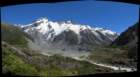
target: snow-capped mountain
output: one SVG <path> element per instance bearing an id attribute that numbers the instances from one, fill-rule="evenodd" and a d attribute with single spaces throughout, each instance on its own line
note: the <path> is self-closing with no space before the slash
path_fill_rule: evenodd
<path id="1" fill-rule="evenodd" d="M 25 25 L 21 25 L 21 28 L 27 33 L 34 38 L 35 42 L 42 47 L 47 48 L 61 48 L 68 49 L 66 48 L 79 49 L 85 49 L 97 46 L 102 46 L 110 44 L 114 39 L 118 36 L 117 33 L 110 30 L 108 30 L 101 28 L 92 28 L 88 25 L 75 24 L 70 21 L 58 22 L 51 21 L 46 18 L 40 18 L 33 22 L 33 23 Z"/>

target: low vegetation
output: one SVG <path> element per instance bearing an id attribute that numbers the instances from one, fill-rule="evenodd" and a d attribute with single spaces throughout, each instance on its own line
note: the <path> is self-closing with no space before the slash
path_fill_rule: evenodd
<path id="1" fill-rule="evenodd" d="M 118 66 L 121 65 L 122 66 L 135 67 L 135 69 L 137 64 L 136 60 L 136 56 L 135 58 L 136 54 L 135 52 L 131 52 L 133 51 L 128 49 L 130 48 L 124 47 L 120 48 L 113 46 L 113 49 L 112 47 L 98 48 L 92 50 L 91 55 L 87 58 L 89 59 L 100 63 L 104 63 Z M 130 57 L 130 55 L 132 55 L 133 53 L 133 56 Z"/>
<path id="2" fill-rule="evenodd" d="M 89 59 L 93 60 L 93 61 L 105 63 L 109 64 L 118 65 L 124 66 L 133 67 L 137 68 L 137 62 L 138 58 L 137 60 L 138 55 L 137 57 L 138 49 L 138 43 L 137 45 L 138 39 L 138 30 L 139 22 L 137 22 L 137 23 L 133 25 L 126 30 L 120 34 L 120 36 L 113 41 L 112 44 L 107 47 L 94 48 L 91 52 L 91 56 L 90 54 Z"/>
<path id="3" fill-rule="evenodd" d="M 49 57 L 41 54 L 36 54 L 38 53 L 33 54 L 33 49 L 30 53 L 30 50 L 28 48 L 28 53 L 24 53 L 26 54 L 26 56 L 22 56 L 18 54 L 19 53 L 13 51 L 13 49 L 11 49 L 11 47 L 4 45 L 2 45 L 2 70 L 3 74 L 17 75 L 28 76 L 45 76 L 49 77 L 60 76 L 66 76 L 79 75 L 92 74 L 101 73 L 116 72 L 111 69 L 94 65 L 89 63 L 90 62 L 82 61 L 78 61 L 68 57 L 64 57 L 58 54 Z M 25 52 L 24 50 L 23 52 Z M 29 55 L 30 54 L 30 57 Z"/>
<path id="4" fill-rule="evenodd" d="M 31 37 L 25 33 L 19 28 L 18 27 L 6 24 L 1 24 L 1 28 L 2 40 L 8 42 L 9 44 L 18 46 L 23 47 L 27 46 L 28 41 L 25 39 L 27 38 L 31 39 L 33 41 Z"/>
<path id="5" fill-rule="evenodd" d="M 21 30 L 17 28 L 12 26 L 13 27 L 6 25 L 2 25 L 2 42 L 6 42 L 4 43 L 6 44 L 2 43 L 2 73 L 5 74 L 13 75 L 26 76 L 43 76 L 48 77 L 63 76 L 82 75 L 88 74 L 105 73 L 118 72 L 111 69 L 94 65 L 86 61 L 78 61 L 74 59 L 67 57 L 62 56 L 57 54 L 52 56 L 47 56 L 37 53 L 41 51 L 35 51 L 28 48 L 28 41 L 25 39 L 27 38 L 24 33 L 25 32 L 19 31 Z M 118 60 L 119 55 L 125 52 L 125 51 L 117 49 L 110 49 L 112 50 L 102 48 L 101 50 L 94 50 L 93 54 L 90 57 L 90 59 L 95 60 L 104 61 L 103 58 L 109 62 L 111 61 L 111 59 L 115 61 L 115 59 Z M 82 59 L 85 56 L 81 56 Z M 110 54 L 107 53 L 110 52 Z M 95 55 L 96 53 L 96 57 Z M 125 55 L 123 56 L 125 57 Z M 125 60 L 127 59 L 123 59 Z M 96 52 L 97 51 L 99 52 Z M 113 52 L 114 51 L 116 52 Z M 117 57 L 114 57 L 115 56 Z"/>
<path id="6" fill-rule="evenodd" d="M 2 72 L 3 74 L 16 75 L 30 76 L 30 75 L 34 76 L 32 75 L 37 75 L 37 71 L 35 67 L 29 64 L 26 63 L 26 61 L 25 63 L 23 59 L 19 57 L 14 54 L 13 50 L 7 47 L 2 46 Z"/>

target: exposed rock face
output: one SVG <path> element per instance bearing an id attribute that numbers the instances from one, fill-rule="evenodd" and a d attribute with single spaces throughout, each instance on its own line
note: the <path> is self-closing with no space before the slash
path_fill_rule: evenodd
<path id="1" fill-rule="evenodd" d="M 67 49 L 88 49 L 92 48 L 96 46 L 101 46 L 108 45 L 118 36 L 117 33 L 109 30 L 106 30 L 102 28 L 91 28 L 90 26 L 86 25 L 74 24 L 70 21 L 66 21 L 61 23 L 57 22 L 50 21 L 46 18 L 41 18 L 30 24 L 26 25 L 22 25 L 22 29 L 32 37 L 36 40 L 34 41 L 43 48 L 52 49 L 62 48 Z"/>

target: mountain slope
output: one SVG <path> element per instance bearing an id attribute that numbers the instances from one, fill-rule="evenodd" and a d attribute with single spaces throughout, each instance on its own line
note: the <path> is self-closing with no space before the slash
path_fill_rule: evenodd
<path id="1" fill-rule="evenodd" d="M 139 23 L 137 23 L 131 26 L 118 36 L 118 38 L 116 38 L 116 40 L 112 42 L 113 43 L 109 46 L 100 48 L 101 47 L 97 48 L 94 48 L 91 52 L 89 56 L 89 59 L 97 62 L 105 63 L 113 65 L 120 66 L 118 65 L 130 67 L 137 68 L 137 62 L 138 58 L 137 60 L 138 55 L 137 57 L 138 53 L 137 55 L 138 51 L 138 29 Z"/>
<path id="2" fill-rule="evenodd" d="M 24 33 L 19 29 L 13 26 L 14 27 L 9 26 L 5 24 L 2 24 L 1 27 L 2 40 L 5 41 L 6 41 L 11 44 L 17 44 L 18 46 L 18 44 L 22 45 L 26 45 L 27 43 L 27 42 L 24 36 L 23 35 Z"/>
<path id="3" fill-rule="evenodd" d="M 112 45 L 121 46 L 126 46 L 130 47 L 137 46 L 138 38 L 138 28 L 139 22 L 137 22 L 137 23 L 130 27 L 125 31 L 123 33 L 122 32 L 120 36 L 113 41 Z"/>
<path id="4" fill-rule="evenodd" d="M 117 33 L 109 30 L 106 30 L 102 28 L 91 28 L 90 26 L 86 25 L 74 24 L 70 21 L 58 22 L 51 21 L 46 18 L 43 18 L 39 19 L 30 24 L 25 25 L 21 25 L 23 30 L 27 33 L 36 40 L 34 41 L 39 44 L 42 48 L 51 49 L 58 49 L 62 47 L 66 50 L 73 48 L 77 50 L 83 48 L 81 49 L 88 50 L 93 47 L 96 46 L 103 46 L 108 45 L 118 36 Z"/>
<path id="5" fill-rule="evenodd" d="M 77 75 L 94 74 L 98 73 L 115 72 L 120 72 L 118 71 L 114 71 L 111 69 L 94 65 L 88 62 L 84 61 L 78 61 L 74 59 L 67 57 L 66 57 L 59 55 L 47 56 L 43 54 L 40 53 L 40 51 L 35 51 L 31 49 L 28 47 L 28 43 L 30 39 L 24 35 L 27 33 L 24 34 L 24 32 L 20 31 L 20 29 L 16 27 L 10 25 L 0 24 L 3 26 L 1 27 L 2 33 L 2 74 L 14 75 L 21 76 L 46 76 L 50 77 L 59 76 L 66 76 Z M 12 38 L 9 42 L 8 38 Z"/>
<path id="6" fill-rule="evenodd" d="M 110 45 L 115 46 L 116 46 L 126 50 L 128 51 L 126 53 L 128 57 L 132 59 L 136 62 L 137 62 L 137 59 L 138 55 L 137 57 L 138 49 L 138 32 L 139 22 L 137 22 L 137 23 L 133 25 L 130 27 L 125 31 Z"/>
<path id="7" fill-rule="evenodd" d="M 33 41 L 33 40 L 29 35 L 24 32 L 19 28 L 11 25 L 1 23 L 3 24 L 1 24 L 1 28 L 2 40 L 5 41 L 6 41 L 11 44 L 13 45 L 17 44 L 15 45 L 21 45 L 26 46 L 27 45 L 27 41 L 26 38 L 27 38 Z"/>

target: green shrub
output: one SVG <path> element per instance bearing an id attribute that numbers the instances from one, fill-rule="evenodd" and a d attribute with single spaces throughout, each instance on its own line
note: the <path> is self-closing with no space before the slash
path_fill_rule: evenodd
<path id="1" fill-rule="evenodd" d="M 94 49 L 94 51 L 92 51 L 88 58 L 91 60 L 96 61 L 94 62 L 99 62 L 109 64 L 117 65 L 130 66 L 134 66 L 134 61 L 132 61 L 136 59 L 135 57 L 137 53 L 136 53 L 134 49 L 132 50 L 134 50 L 133 53 L 131 49 L 131 52 L 128 48 L 128 47 L 125 46 L 121 48 L 106 48 Z M 131 60 L 132 58 L 133 60 Z"/>
<path id="2" fill-rule="evenodd" d="M 22 46 L 27 46 L 28 41 L 26 40 L 24 34 L 25 36 L 25 33 L 21 31 L 18 27 L 13 26 L 4 24 L 2 24 L 1 27 L 2 40 L 8 42 L 8 43 L 14 45 L 20 46 L 24 47 Z"/>
<path id="3" fill-rule="evenodd" d="M 37 75 L 37 71 L 36 68 L 31 65 L 27 64 L 21 59 L 13 54 L 10 54 L 8 55 L 3 59 L 2 60 L 3 73 L 5 73 L 5 74 L 10 72 L 11 74 L 16 75 L 28 75 L 26 76 L 33 75 Z"/>

